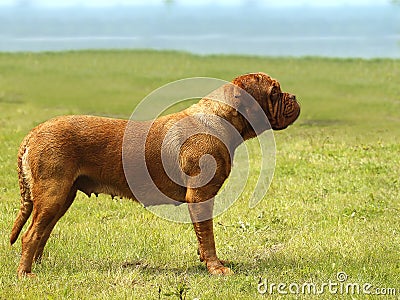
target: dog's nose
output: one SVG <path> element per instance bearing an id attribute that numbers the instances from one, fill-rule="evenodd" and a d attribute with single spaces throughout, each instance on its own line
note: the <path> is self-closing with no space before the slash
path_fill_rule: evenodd
<path id="1" fill-rule="evenodd" d="M 293 94 L 289 94 L 289 99 L 293 101 L 296 101 L 296 96 Z"/>

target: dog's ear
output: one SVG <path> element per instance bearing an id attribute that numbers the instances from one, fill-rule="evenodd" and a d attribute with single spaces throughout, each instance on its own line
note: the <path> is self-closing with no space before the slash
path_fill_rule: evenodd
<path id="1" fill-rule="evenodd" d="M 232 81 L 232 84 L 237 87 L 235 93 L 235 102 L 237 111 L 243 115 L 243 116 L 253 128 L 256 134 L 258 134 L 265 130 L 270 129 L 270 125 L 266 114 L 265 107 L 267 100 L 267 95 L 265 85 L 269 85 L 269 81 L 270 77 L 268 75 L 261 73 L 254 73 L 252 74 L 243 75 L 236 78 Z"/>
<path id="2" fill-rule="evenodd" d="M 265 86 L 269 85 L 271 78 L 267 74 L 261 73 L 250 73 L 252 74 L 243 75 L 236 78 L 231 82 L 238 86 L 254 97 L 254 98 L 260 105 L 265 99 L 266 95 L 265 90 L 266 92 Z"/>

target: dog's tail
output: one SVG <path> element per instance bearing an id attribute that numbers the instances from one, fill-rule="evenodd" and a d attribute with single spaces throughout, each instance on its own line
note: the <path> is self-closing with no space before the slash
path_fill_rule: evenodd
<path id="1" fill-rule="evenodd" d="M 30 167 L 28 158 L 29 150 L 28 143 L 32 133 L 31 131 L 23 140 L 19 149 L 18 158 L 18 171 L 19 183 L 21 198 L 21 205 L 16 219 L 13 226 L 10 238 L 10 245 L 14 244 L 18 237 L 23 227 L 29 218 L 32 212 L 33 206 L 31 190 L 32 179 L 32 175 Z"/>

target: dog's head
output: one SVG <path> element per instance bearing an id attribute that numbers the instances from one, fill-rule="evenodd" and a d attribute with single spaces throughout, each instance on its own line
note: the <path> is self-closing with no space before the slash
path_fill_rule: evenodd
<path id="1" fill-rule="evenodd" d="M 281 91 L 279 82 L 268 75 L 264 73 L 252 73 L 240 76 L 234 79 L 232 83 L 252 96 L 258 103 L 266 115 L 273 130 L 281 130 L 286 128 L 294 122 L 298 117 L 300 113 L 300 107 L 295 95 Z M 244 109 L 249 117 L 252 113 L 252 109 L 256 110 L 248 99 L 250 97 L 243 96 L 243 92 L 240 98 L 236 95 L 235 97 L 240 99 L 238 105 L 245 108 Z"/>

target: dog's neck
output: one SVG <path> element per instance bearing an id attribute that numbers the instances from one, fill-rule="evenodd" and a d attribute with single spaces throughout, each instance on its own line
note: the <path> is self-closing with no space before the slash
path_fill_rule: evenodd
<path id="1" fill-rule="evenodd" d="M 241 144 L 243 140 L 247 140 L 252 138 L 256 136 L 256 135 L 250 124 L 246 120 L 236 109 L 230 105 L 219 101 L 202 98 L 198 103 L 193 105 L 184 111 L 188 115 L 196 115 L 200 114 L 209 115 L 213 115 L 217 117 L 212 119 L 217 120 L 220 118 L 226 121 L 225 126 L 224 121 L 214 122 L 207 122 L 207 118 L 204 118 L 204 122 L 201 123 L 210 128 L 214 128 L 216 132 L 220 132 L 221 130 L 230 131 L 235 129 L 240 134 L 241 138 L 235 138 L 239 136 L 234 134 L 228 133 L 231 137 L 231 147 L 235 148 Z M 226 125 L 228 122 L 231 126 Z"/>

